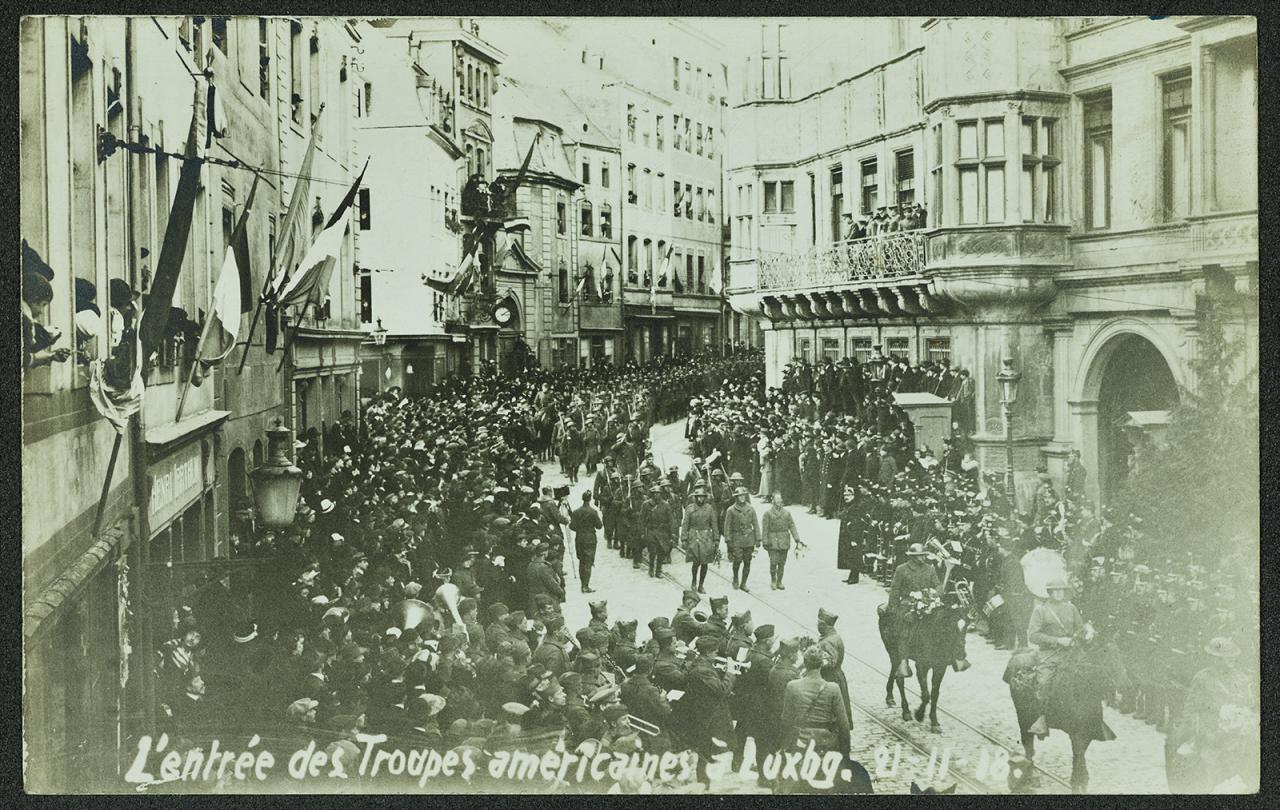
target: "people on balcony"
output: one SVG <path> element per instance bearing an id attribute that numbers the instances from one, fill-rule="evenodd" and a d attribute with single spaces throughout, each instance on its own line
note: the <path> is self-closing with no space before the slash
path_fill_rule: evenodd
<path id="1" fill-rule="evenodd" d="M 926 208 L 918 204 L 898 206 L 882 206 L 868 219 L 860 217 L 855 220 L 852 214 L 843 214 L 848 221 L 844 241 L 850 242 L 873 236 L 921 229 L 925 227 L 927 220 Z"/>

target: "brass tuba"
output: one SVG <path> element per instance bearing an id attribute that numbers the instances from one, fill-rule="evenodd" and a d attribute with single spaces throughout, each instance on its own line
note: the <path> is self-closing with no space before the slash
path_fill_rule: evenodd
<path id="1" fill-rule="evenodd" d="M 398 603 L 395 608 L 394 613 L 396 620 L 395 624 L 403 630 L 409 630 L 418 627 L 431 612 L 430 605 L 418 599 L 405 599 Z"/>

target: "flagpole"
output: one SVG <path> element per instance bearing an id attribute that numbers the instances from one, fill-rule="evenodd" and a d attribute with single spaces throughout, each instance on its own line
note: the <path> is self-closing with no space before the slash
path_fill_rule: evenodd
<path id="1" fill-rule="evenodd" d="M 215 317 L 211 306 L 206 318 L 196 349 L 190 372 L 181 390 L 174 422 L 180 421 L 188 392 L 194 381 L 196 371 L 202 355 L 202 349 L 211 330 Z"/>
<path id="2" fill-rule="evenodd" d="M 100 496 L 96 512 L 92 537 L 99 537 L 101 530 L 112 479 L 123 437 L 123 430 L 117 429 L 115 438 Z"/>

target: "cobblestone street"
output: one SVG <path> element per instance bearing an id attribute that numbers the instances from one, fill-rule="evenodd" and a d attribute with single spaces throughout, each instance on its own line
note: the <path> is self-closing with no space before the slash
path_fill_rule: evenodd
<path id="1" fill-rule="evenodd" d="M 816 615 L 820 605 L 841 617 L 837 625 L 846 645 L 845 670 L 853 703 L 853 756 L 871 772 L 877 793 L 906 793 L 913 781 L 942 788 L 956 782 L 960 793 L 1007 792 L 1007 758 L 1021 753 L 1013 705 L 1001 676 L 1010 653 L 996 649 L 979 634 L 971 633 L 966 647 L 972 668 L 961 674 L 949 669 L 939 697 L 940 734 L 931 734 L 926 723 L 900 720 L 900 707 L 886 707 L 883 696 L 889 662 L 877 631 L 876 608 L 887 599 L 886 587 L 866 575 L 858 585 L 846 585 L 834 562 L 838 524 L 793 506 L 791 510 L 808 548 L 788 562 L 785 593 L 767 588 L 767 558 L 757 553 L 747 594 L 732 590 L 728 561 L 712 567 L 707 583 L 707 596 L 728 594 L 732 611 L 750 608 L 756 624 L 774 623 L 780 636 L 816 635 Z M 663 580 L 650 579 L 645 571 L 637 570 L 600 542 L 592 583 L 597 592 L 589 597 L 580 592 L 574 567 L 569 565 L 564 612 L 570 626 L 582 626 L 589 620 L 588 599 L 607 598 L 611 618 L 637 618 L 640 624 L 639 640 L 647 638 L 644 623 L 652 616 L 674 614 L 689 571 L 680 561 L 667 566 Z M 1092 744 L 1087 754 L 1091 793 L 1166 793 L 1162 736 L 1149 725 L 1107 707 L 1104 718 L 1117 735 L 1116 741 Z M 1037 744 L 1037 793 L 1070 793 L 1071 749 L 1066 735 L 1056 730 Z M 684 473 L 691 464 L 682 421 L 653 427 L 653 457 L 664 468 L 675 463 Z M 729 756 L 724 754 L 712 768 L 713 792 L 759 793 L 754 773 L 728 774 Z M 545 484 L 560 485 L 566 482 L 555 462 L 543 464 Z M 570 497 L 575 506 L 593 477 L 581 476 Z M 920 703 L 914 677 L 906 683 L 912 709 Z M 753 498 L 758 513 L 766 506 Z"/>

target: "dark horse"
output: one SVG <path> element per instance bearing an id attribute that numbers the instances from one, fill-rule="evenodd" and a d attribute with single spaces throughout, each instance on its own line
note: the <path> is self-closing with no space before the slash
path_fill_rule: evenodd
<path id="1" fill-rule="evenodd" d="M 1115 740 L 1115 734 L 1103 721 L 1103 700 L 1128 686 L 1129 679 L 1114 641 L 1098 639 L 1088 642 L 1077 642 L 1059 667 L 1049 688 L 1045 705 L 1040 705 L 1035 693 L 1033 671 L 1035 656 L 1032 651 L 1014 653 L 1005 671 L 1004 680 L 1009 684 L 1026 758 L 1034 764 L 1035 735 L 1027 730 L 1041 714 L 1045 715 L 1048 727 L 1068 733 L 1072 747 L 1072 765 L 1071 786 L 1074 793 L 1087 792 L 1089 778 L 1086 761 L 1086 752 L 1091 742 Z"/>
<path id="2" fill-rule="evenodd" d="M 959 656 L 967 626 L 962 610 L 953 603 L 947 603 L 917 618 L 909 639 L 904 641 L 899 625 L 902 621 L 883 605 L 879 610 L 879 627 L 881 639 L 890 659 L 890 668 L 886 683 L 885 705 L 894 706 L 893 686 L 896 681 L 902 704 L 902 720 L 910 720 L 912 715 L 905 689 L 905 677 L 898 672 L 904 661 L 914 661 L 922 702 L 914 714 L 916 721 L 923 722 L 926 709 L 929 709 L 930 731 L 940 734 L 941 728 L 937 718 L 937 705 L 941 684 L 948 666 L 952 665 Z"/>

